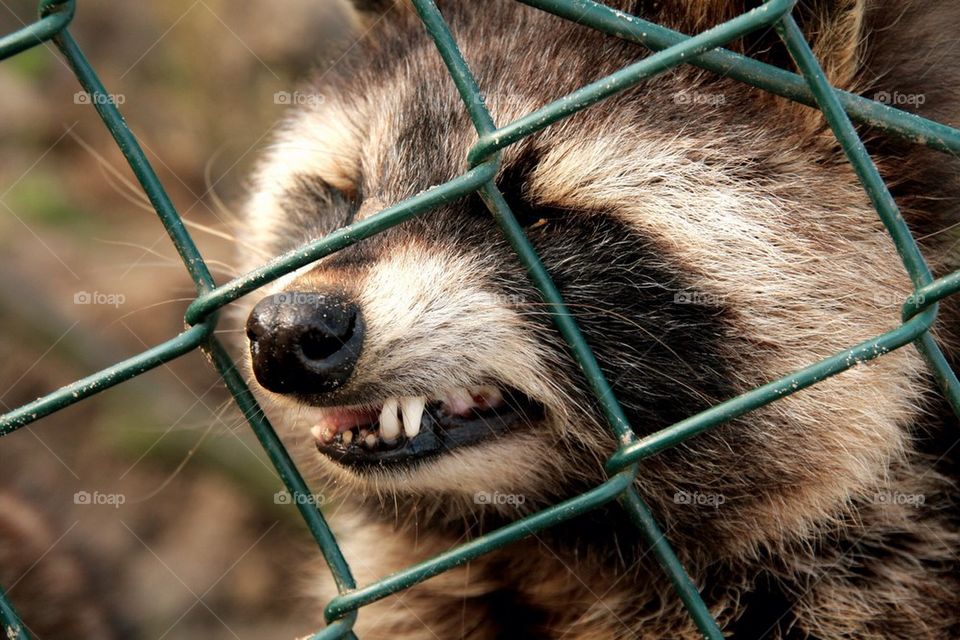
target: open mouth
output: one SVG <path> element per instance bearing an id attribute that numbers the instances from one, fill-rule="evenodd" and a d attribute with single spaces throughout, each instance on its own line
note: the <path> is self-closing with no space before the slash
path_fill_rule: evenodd
<path id="1" fill-rule="evenodd" d="M 542 407 L 516 390 L 502 390 L 489 386 L 448 390 L 436 397 L 419 396 L 391 398 L 372 406 L 331 407 L 323 410 L 319 421 L 311 429 L 318 451 L 343 464 L 360 467 L 375 465 L 405 464 L 504 434 L 515 427 L 537 421 L 543 417 Z"/>

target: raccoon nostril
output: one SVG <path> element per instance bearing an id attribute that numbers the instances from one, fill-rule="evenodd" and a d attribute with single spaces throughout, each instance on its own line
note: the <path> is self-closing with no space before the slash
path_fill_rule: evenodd
<path id="1" fill-rule="evenodd" d="M 326 332 L 313 329 L 307 331 L 300 337 L 300 351 L 306 359 L 316 361 L 324 360 L 338 352 L 354 332 L 355 318 L 353 318 L 344 332 L 333 335 Z"/>

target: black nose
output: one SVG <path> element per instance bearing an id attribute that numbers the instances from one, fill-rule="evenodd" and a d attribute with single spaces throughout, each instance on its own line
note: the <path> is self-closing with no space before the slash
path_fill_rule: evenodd
<path id="1" fill-rule="evenodd" d="M 320 393 L 340 387 L 350 376 L 360 355 L 363 339 L 363 321 L 359 308 L 344 295 L 339 293 L 283 292 L 264 298 L 254 308 L 246 322 L 255 377 L 262 386 L 277 393 Z"/>

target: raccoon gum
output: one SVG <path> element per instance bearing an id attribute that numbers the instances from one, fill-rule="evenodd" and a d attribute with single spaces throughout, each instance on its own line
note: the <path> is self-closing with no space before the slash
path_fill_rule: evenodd
<path id="1" fill-rule="evenodd" d="M 469 388 L 452 388 L 434 397 L 412 396 L 389 398 L 378 406 L 335 407 L 317 410 L 316 423 L 309 429 L 320 452 L 335 450 L 349 450 L 353 444 L 371 451 L 387 451 L 410 444 L 416 447 L 422 424 L 436 425 L 448 431 L 467 430 L 476 427 L 472 424 L 479 420 L 491 435 L 497 432 L 498 410 L 512 411 L 500 390 L 489 385 Z M 448 451 L 464 439 L 454 437 L 449 440 Z M 429 406 L 430 412 L 424 415 Z"/>

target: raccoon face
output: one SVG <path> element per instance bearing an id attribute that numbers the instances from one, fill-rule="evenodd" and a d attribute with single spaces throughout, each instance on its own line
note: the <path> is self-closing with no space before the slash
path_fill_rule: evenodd
<path id="1" fill-rule="evenodd" d="M 640 436 L 897 326 L 899 304 L 911 288 L 890 241 L 818 114 L 730 81 L 683 67 L 592 107 L 505 150 L 496 181 L 575 317 Z M 255 389 L 283 426 L 313 436 L 324 475 L 362 493 L 433 496 L 470 505 L 476 492 L 523 493 L 530 509 L 604 479 L 602 464 L 615 446 L 576 363 L 551 323 L 550 314 L 485 206 L 471 195 L 387 230 L 276 281 L 244 310 Z M 256 174 L 243 233 L 269 256 L 280 254 L 461 174 L 476 135 L 437 51 L 409 10 L 393 10 L 352 54 L 314 80 L 309 90 L 324 97 L 291 116 Z M 743 531 L 731 545 L 802 529 L 880 482 L 905 449 L 908 426 L 923 405 L 921 358 L 906 348 L 819 384 L 645 461 L 637 486 L 670 525 Z M 505 2 L 441 4 L 497 124 L 504 124 L 637 59 L 640 49 L 521 5 Z M 677 506 L 676 492 L 722 491 L 724 508 L 710 514 Z M 853 76 L 845 47 L 828 67 L 838 85 Z M 256 267 L 264 255 L 246 255 L 243 266 Z"/>

